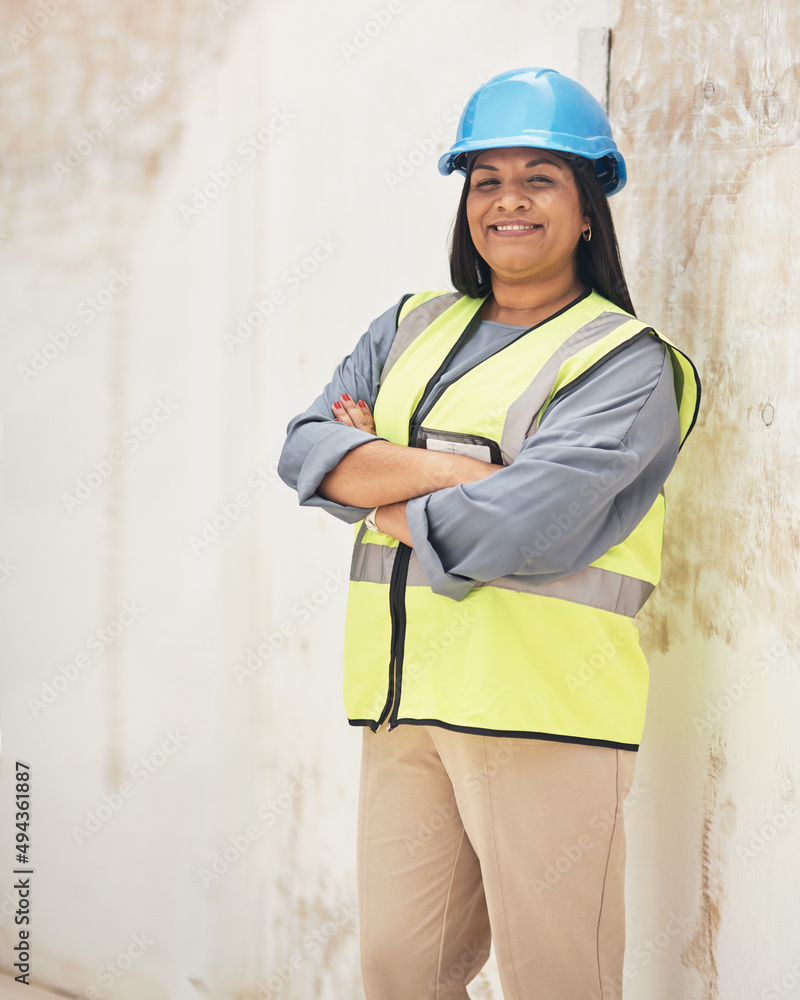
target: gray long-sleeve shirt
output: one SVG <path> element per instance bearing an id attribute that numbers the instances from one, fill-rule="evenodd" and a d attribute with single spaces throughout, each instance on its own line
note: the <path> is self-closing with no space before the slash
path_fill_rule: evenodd
<path id="1" fill-rule="evenodd" d="M 650 335 L 626 345 L 548 407 L 535 434 L 527 439 L 511 465 L 478 482 L 453 487 L 409 500 L 406 513 L 414 548 L 431 590 L 459 601 L 478 582 L 519 573 L 531 582 L 546 583 L 583 569 L 630 533 L 652 504 L 677 459 L 680 431 L 671 364 L 664 346 Z M 281 479 L 297 491 L 302 506 L 319 506 L 350 524 L 364 517 L 368 509 L 341 505 L 318 496 L 317 489 L 324 476 L 351 450 L 376 437 L 339 423 L 332 415 L 331 404 L 345 392 L 374 406 L 380 375 L 396 331 L 397 303 L 376 319 L 332 375 L 331 381 L 308 409 L 290 422 L 278 469 Z M 452 360 L 449 372 L 486 353 L 490 345 L 511 342 L 524 328 L 483 320 Z"/>

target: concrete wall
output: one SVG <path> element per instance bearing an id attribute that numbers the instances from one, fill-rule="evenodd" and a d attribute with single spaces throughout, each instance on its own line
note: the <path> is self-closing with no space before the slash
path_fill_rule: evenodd
<path id="1" fill-rule="evenodd" d="M 286 421 L 312 398 L 370 320 L 406 291 L 447 284 L 446 236 L 460 186 L 434 169 L 467 96 L 481 80 L 510 66 L 548 64 L 585 80 L 602 99 L 607 79 L 603 27 L 614 26 L 610 108 L 633 178 L 615 206 L 638 312 L 692 352 L 706 380 L 705 411 L 671 487 L 664 585 L 643 620 L 653 671 L 650 717 L 629 815 L 630 1000 L 731 997 L 743 981 L 749 998 L 790 972 L 800 950 L 796 909 L 780 887 L 796 883 L 796 640 L 792 632 L 797 518 L 791 484 L 796 436 L 791 362 L 796 232 L 786 223 L 796 196 L 797 83 L 788 3 L 720 16 L 697 5 L 528 2 L 321 2 L 197 0 L 160 4 L 7 3 L 1 16 L 2 254 L 5 535 L 2 543 L 4 626 L 0 823 L 12 832 L 13 761 L 30 763 L 33 789 L 32 980 L 67 995 L 180 1000 L 273 995 L 288 999 L 359 997 L 354 858 L 359 738 L 345 723 L 340 696 L 340 647 L 350 531 L 324 514 L 302 511 L 274 473 Z M 12 975 L 14 877 L 8 852 L 0 872 L 0 968 Z M 474 998 L 500 1000 L 491 966 L 472 987 Z"/>
<path id="2" fill-rule="evenodd" d="M 633 865 L 630 870 L 630 997 L 773 998 L 800 995 L 800 913 L 792 897 L 800 872 L 800 805 L 796 793 L 800 755 L 797 589 L 798 501 L 797 287 L 800 108 L 799 22 L 793 4 L 625 3 L 615 28 L 611 72 L 611 114 L 627 155 L 632 181 L 616 206 L 634 300 L 641 315 L 689 350 L 704 378 L 701 419 L 667 491 L 668 509 L 664 574 L 659 596 L 643 613 L 642 631 L 652 674 L 647 733 L 638 764 L 639 779 L 648 790 L 631 815 Z"/>

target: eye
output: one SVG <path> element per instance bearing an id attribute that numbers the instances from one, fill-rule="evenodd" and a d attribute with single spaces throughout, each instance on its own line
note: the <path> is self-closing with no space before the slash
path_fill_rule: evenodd
<path id="1" fill-rule="evenodd" d="M 475 183 L 474 188 L 485 188 L 489 186 L 493 186 L 499 183 L 498 178 L 489 177 Z"/>
<path id="2" fill-rule="evenodd" d="M 539 175 L 528 178 L 530 182 L 536 182 L 553 183 L 553 178 L 546 175 Z"/>

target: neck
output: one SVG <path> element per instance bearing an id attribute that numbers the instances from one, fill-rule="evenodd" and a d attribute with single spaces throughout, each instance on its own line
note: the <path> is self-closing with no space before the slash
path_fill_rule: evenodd
<path id="1" fill-rule="evenodd" d="M 535 326 L 565 307 L 584 291 L 586 286 L 574 275 L 567 281 L 516 284 L 507 283 L 498 275 L 492 274 L 492 291 L 481 310 L 481 318 L 521 326 Z"/>

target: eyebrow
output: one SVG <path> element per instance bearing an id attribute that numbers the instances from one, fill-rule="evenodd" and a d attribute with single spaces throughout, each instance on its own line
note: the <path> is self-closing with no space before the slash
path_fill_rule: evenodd
<path id="1" fill-rule="evenodd" d="M 561 165 L 551 159 L 543 158 L 539 158 L 528 162 L 524 166 L 524 170 L 541 164 L 547 164 L 556 167 L 557 169 L 562 170 Z M 498 171 L 497 167 L 487 164 L 476 164 L 473 170 L 484 169 Z"/>

